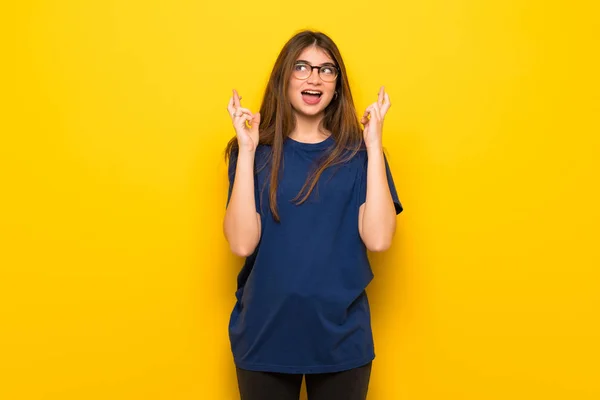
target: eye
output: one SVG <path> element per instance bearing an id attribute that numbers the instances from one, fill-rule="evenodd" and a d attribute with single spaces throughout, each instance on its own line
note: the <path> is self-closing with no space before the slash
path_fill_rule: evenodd
<path id="1" fill-rule="evenodd" d="M 321 73 L 322 73 L 329 76 L 334 76 L 336 73 L 336 68 L 331 66 L 323 66 L 321 69 Z"/>
<path id="2" fill-rule="evenodd" d="M 295 63 L 294 70 L 297 71 L 303 71 L 307 69 L 307 65 L 303 63 L 297 63 L 296 65 Z"/>

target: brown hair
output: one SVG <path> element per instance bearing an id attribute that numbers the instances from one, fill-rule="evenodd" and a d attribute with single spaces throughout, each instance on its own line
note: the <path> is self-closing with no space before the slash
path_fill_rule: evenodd
<path id="1" fill-rule="evenodd" d="M 324 111 L 324 117 L 319 128 L 323 128 L 331 132 L 336 144 L 307 179 L 301 190 L 293 200 L 300 204 L 307 200 L 324 170 L 331 166 L 342 163 L 352 158 L 359 150 L 364 149 L 363 135 L 354 104 L 344 63 L 336 45 L 326 34 L 317 31 L 303 30 L 294 35 L 283 47 L 273 67 L 264 95 L 260 110 L 261 119 L 259 127 L 259 144 L 271 145 L 271 168 L 269 202 L 274 219 L 280 222 L 276 201 L 276 197 L 284 140 L 295 129 L 295 120 L 287 93 L 290 77 L 297 58 L 306 47 L 315 46 L 326 52 L 334 60 L 340 72 L 336 82 L 337 96 L 333 98 Z M 226 144 L 225 159 L 231 159 L 231 155 L 239 150 L 236 135 Z M 345 150 L 351 150 L 347 157 L 344 157 Z"/>

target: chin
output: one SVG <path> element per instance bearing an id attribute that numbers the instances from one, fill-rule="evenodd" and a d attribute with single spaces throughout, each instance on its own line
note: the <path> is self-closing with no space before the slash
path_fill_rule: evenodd
<path id="1" fill-rule="evenodd" d="M 321 109 L 317 111 L 307 111 L 303 110 L 295 111 L 298 113 L 304 116 L 309 117 L 316 117 L 324 113 L 324 110 L 321 110 Z"/>
<path id="2" fill-rule="evenodd" d="M 319 104 L 319 107 L 315 107 L 309 106 L 305 104 L 302 102 L 301 104 L 297 105 L 292 104 L 292 107 L 295 112 L 302 114 L 306 116 L 316 116 L 325 112 L 325 110 L 329 104 L 329 103 L 322 105 L 324 104 Z"/>

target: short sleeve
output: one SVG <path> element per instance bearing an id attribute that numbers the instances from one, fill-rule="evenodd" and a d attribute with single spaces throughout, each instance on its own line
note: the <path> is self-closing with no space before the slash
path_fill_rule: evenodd
<path id="1" fill-rule="evenodd" d="M 235 179 L 237 163 L 238 151 L 233 151 L 229 160 L 228 169 L 228 173 L 229 185 L 227 198 L 226 205 L 226 209 L 229 204 L 231 197 L 233 186 Z M 254 180 L 254 185 L 255 205 L 257 213 L 260 213 L 260 193 L 258 187 L 258 181 L 255 167 Z"/>
<path id="2" fill-rule="evenodd" d="M 384 153 L 385 168 L 386 172 L 387 180 L 390 191 L 395 207 L 396 215 L 400 214 L 403 210 L 403 207 L 398 197 L 391 171 L 388 163 L 387 158 Z M 359 206 L 366 202 L 367 180 L 367 168 L 368 162 L 367 157 L 365 152 L 364 162 L 361 166 L 361 170 L 359 172 Z"/>

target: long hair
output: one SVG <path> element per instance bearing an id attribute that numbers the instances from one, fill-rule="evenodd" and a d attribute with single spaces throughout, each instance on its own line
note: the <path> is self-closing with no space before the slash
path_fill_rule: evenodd
<path id="1" fill-rule="evenodd" d="M 299 205 L 308 199 L 324 170 L 334 165 L 342 163 L 352 158 L 359 150 L 364 149 L 363 135 L 354 104 L 344 63 L 336 44 L 325 34 L 317 31 L 303 30 L 294 35 L 283 47 L 273 67 L 264 95 L 260 110 L 261 120 L 259 126 L 259 144 L 271 146 L 270 160 L 271 164 L 269 203 L 275 221 L 281 222 L 277 209 L 276 193 L 279 180 L 279 171 L 282 160 L 284 139 L 295 129 L 295 120 L 288 94 L 289 81 L 297 58 L 306 47 L 315 46 L 327 53 L 334 61 L 338 67 L 339 73 L 336 83 L 337 96 L 333 98 L 324 111 L 324 117 L 319 128 L 324 128 L 332 133 L 336 145 L 320 162 L 307 179 L 299 193 L 293 200 Z M 231 159 L 231 155 L 239 150 L 236 135 L 228 143 L 225 150 L 225 160 Z"/>

